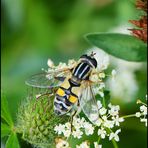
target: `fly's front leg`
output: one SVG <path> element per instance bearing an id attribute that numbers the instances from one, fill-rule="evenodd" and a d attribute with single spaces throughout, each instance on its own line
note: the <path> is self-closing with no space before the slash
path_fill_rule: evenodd
<path id="1" fill-rule="evenodd" d="M 76 110 L 71 117 L 71 134 L 73 131 L 73 119 L 77 112 Z"/>
<path id="2" fill-rule="evenodd" d="M 73 120 L 74 118 L 78 113 L 80 105 L 79 101 L 78 99 L 77 109 L 72 113 L 71 120 L 71 134 L 73 131 Z"/>
<path id="3" fill-rule="evenodd" d="M 38 101 L 43 101 L 44 97 L 45 96 L 50 97 L 54 95 L 51 93 L 43 93 L 45 94 L 36 95 L 36 100 L 35 101 L 32 109 L 35 110 L 36 108 L 36 104 L 37 106 Z"/>

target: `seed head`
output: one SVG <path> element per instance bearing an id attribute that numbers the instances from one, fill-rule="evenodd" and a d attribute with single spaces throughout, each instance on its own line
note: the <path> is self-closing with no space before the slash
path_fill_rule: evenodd
<path id="1" fill-rule="evenodd" d="M 60 123 L 64 123 L 64 119 L 66 122 L 67 117 L 66 116 L 62 117 L 60 117 L 54 114 L 53 107 L 53 98 L 44 96 L 44 97 L 41 98 L 37 100 L 36 97 L 35 97 L 31 99 L 27 99 L 25 103 L 22 103 L 22 104 L 19 109 L 17 121 L 17 126 L 16 126 L 19 132 L 22 133 L 23 137 L 24 140 L 30 143 L 34 146 L 36 147 L 45 148 L 54 147 L 55 143 L 55 138 L 56 136 L 54 132 L 54 128 L 56 124 Z"/>

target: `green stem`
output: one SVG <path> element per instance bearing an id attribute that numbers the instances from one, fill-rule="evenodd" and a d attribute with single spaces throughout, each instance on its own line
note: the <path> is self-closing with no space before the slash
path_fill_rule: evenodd
<path id="1" fill-rule="evenodd" d="M 139 99 L 138 101 L 137 99 L 137 104 L 142 104 L 146 106 L 147 106 L 147 104 L 143 102 Z"/>
<path id="2" fill-rule="evenodd" d="M 98 145 L 101 139 L 100 135 L 98 139 Z"/>
<path id="3" fill-rule="evenodd" d="M 111 140 L 114 147 L 114 148 L 118 148 L 117 142 L 113 139 Z"/>
<path id="4" fill-rule="evenodd" d="M 142 104 L 146 106 L 147 106 L 147 104 L 143 102 L 140 103 Z"/>
<path id="5" fill-rule="evenodd" d="M 106 108 L 105 98 L 103 96 L 103 106 Z"/>
<path id="6" fill-rule="evenodd" d="M 131 115 L 127 115 L 120 117 L 122 118 L 126 118 L 135 117 L 135 114 L 129 114 Z"/>

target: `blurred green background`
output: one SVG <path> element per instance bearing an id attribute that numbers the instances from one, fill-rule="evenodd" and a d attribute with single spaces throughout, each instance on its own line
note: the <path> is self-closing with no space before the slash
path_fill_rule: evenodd
<path id="1" fill-rule="evenodd" d="M 47 61 L 50 57 L 55 63 L 64 62 L 71 58 L 78 59 L 87 49 L 91 47 L 83 38 L 84 34 L 92 32 L 110 32 L 113 30 L 118 32 L 119 28 L 121 29 L 125 27 L 130 28 L 131 26 L 128 22 L 128 20 L 138 18 L 140 12 L 135 9 L 134 0 L 41 0 L 1 0 L 2 7 L 1 14 L 1 38 L 1 61 L 2 69 L 1 76 L 2 90 L 6 95 L 9 102 L 10 110 L 13 116 L 14 122 L 16 119 L 16 115 L 18 106 L 22 99 L 23 99 L 28 95 L 24 81 L 30 75 L 41 71 L 41 68 L 47 68 Z M 120 96 L 112 97 L 112 103 L 121 105 L 122 114 L 135 113 L 139 108 L 135 103 L 138 98 L 140 98 L 145 101 L 146 89 L 146 64 L 142 64 L 139 68 L 135 69 L 131 72 L 134 79 L 136 87 L 138 88 L 134 94 L 130 96 L 130 101 L 125 101 L 126 98 Z M 144 124 L 140 123 L 139 119 L 127 119 L 123 126 L 122 132 L 120 138 L 119 147 L 122 148 L 145 148 L 147 144 L 146 141 L 146 129 Z M 111 62 L 110 66 L 116 69 L 117 65 Z M 107 145 L 105 141 L 104 146 L 107 147 L 112 147 L 112 145 Z M 119 63 L 118 67 L 120 67 Z"/>

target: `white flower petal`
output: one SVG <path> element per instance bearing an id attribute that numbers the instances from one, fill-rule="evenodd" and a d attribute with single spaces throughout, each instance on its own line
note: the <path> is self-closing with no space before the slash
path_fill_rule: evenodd
<path id="1" fill-rule="evenodd" d="M 47 64 L 48 66 L 52 68 L 53 66 L 54 68 L 54 64 L 52 60 L 50 59 L 48 59 Z"/>

